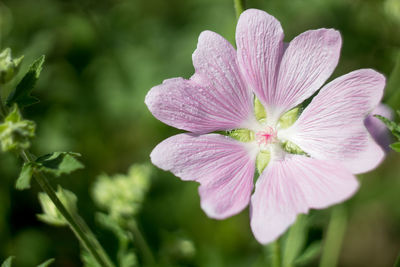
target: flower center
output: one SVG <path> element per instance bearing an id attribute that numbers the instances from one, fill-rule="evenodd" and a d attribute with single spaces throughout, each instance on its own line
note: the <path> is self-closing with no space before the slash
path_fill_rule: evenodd
<path id="1" fill-rule="evenodd" d="M 264 129 L 264 130 L 256 132 L 255 137 L 257 143 L 261 148 L 265 148 L 265 146 L 278 142 L 277 136 L 277 132 L 273 127 L 267 126 Z"/>

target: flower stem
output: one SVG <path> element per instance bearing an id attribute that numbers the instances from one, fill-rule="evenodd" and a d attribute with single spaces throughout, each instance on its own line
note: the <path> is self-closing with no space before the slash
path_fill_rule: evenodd
<path id="1" fill-rule="evenodd" d="M 386 93 L 385 102 L 389 105 L 395 110 L 400 108 L 399 104 L 400 100 L 400 48 L 397 52 L 397 56 L 396 60 L 395 65 L 391 74 L 388 79 L 386 89 L 387 95 Z"/>
<path id="2" fill-rule="evenodd" d="M 137 246 L 142 253 L 143 255 L 144 260 L 147 266 L 154 266 L 155 264 L 155 260 L 153 255 L 145 239 L 141 233 L 135 221 L 130 221 L 127 226 L 128 226 L 129 231 L 133 234 L 134 241 Z"/>
<path id="3" fill-rule="evenodd" d="M 273 267 L 281 267 L 281 252 L 280 239 L 278 239 L 272 243 L 271 247 L 272 251 L 271 264 Z"/>
<path id="4" fill-rule="evenodd" d="M 103 248 L 89 229 L 83 221 L 83 220 L 79 215 L 72 213 L 71 214 L 57 196 L 56 193 L 48 181 L 47 177 L 41 172 L 36 170 L 34 174 L 35 179 L 42 189 L 49 197 L 60 212 L 64 217 L 68 223 L 71 229 L 81 243 L 93 257 L 97 261 L 100 266 L 105 267 L 114 267 Z M 26 151 L 24 150 L 19 154 L 26 163 L 33 162 L 33 157 Z"/>
<path id="5" fill-rule="evenodd" d="M 239 19 L 240 14 L 245 10 L 245 0 L 233 0 L 234 2 L 234 6 L 236 14 L 236 18 Z"/>
<path id="6" fill-rule="evenodd" d="M 340 205 L 333 208 L 331 215 L 330 221 L 328 227 L 324 244 L 319 267 L 334 267 L 337 265 L 340 254 L 341 248 L 342 243 L 346 229 L 347 223 L 347 213 L 345 205 Z"/>

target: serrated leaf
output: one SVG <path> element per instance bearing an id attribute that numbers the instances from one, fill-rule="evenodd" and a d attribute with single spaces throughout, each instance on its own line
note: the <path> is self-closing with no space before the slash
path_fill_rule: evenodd
<path id="1" fill-rule="evenodd" d="M 320 254 L 322 247 L 322 242 L 320 241 L 315 241 L 308 246 L 302 254 L 302 255 L 297 258 L 294 263 L 296 264 L 294 265 L 300 265 L 300 266 L 309 264 L 312 260 L 313 260 Z"/>
<path id="2" fill-rule="evenodd" d="M 22 79 L 18 84 L 13 92 L 8 97 L 6 102 L 8 106 L 12 106 L 12 104 L 16 103 L 22 108 L 39 102 L 39 100 L 31 95 L 32 90 L 33 90 L 40 75 L 45 58 L 44 54 L 36 60 L 30 67 L 28 71 Z"/>
<path id="3" fill-rule="evenodd" d="M 376 117 L 381 120 L 392 133 L 395 136 L 400 140 L 400 125 L 382 116 L 378 115 L 373 115 Z"/>
<path id="4" fill-rule="evenodd" d="M 31 163 L 24 163 L 23 167 L 17 180 L 15 186 L 17 190 L 22 190 L 29 189 L 30 187 L 30 183 L 33 173 L 34 169 Z"/>
<path id="5" fill-rule="evenodd" d="M 75 158 L 81 156 L 79 153 L 69 152 L 53 152 L 55 153 L 48 154 L 38 158 L 36 162 L 39 166 L 40 170 L 54 175 L 59 176 L 63 174 L 69 174 L 76 170 L 84 168 L 84 165 L 79 161 Z"/>
<path id="6" fill-rule="evenodd" d="M 395 151 L 400 153 L 400 142 L 398 142 L 391 144 L 390 147 Z"/>
<path id="7" fill-rule="evenodd" d="M 14 256 L 11 256 L 5 260 L 2 264 L 1 267 L 10 267 L 12 266 L 12 262 L 14 258 Z"/>
<path id="8" fill-rule="evenodd" d="M 47 267 L 56 260 L 52 259 L 54 258 L 50 259 L 44 262 L 37 266 L 38 267 Z"/>

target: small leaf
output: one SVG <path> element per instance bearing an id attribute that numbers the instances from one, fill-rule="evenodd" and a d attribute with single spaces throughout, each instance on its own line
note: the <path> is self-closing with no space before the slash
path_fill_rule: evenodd
<path id="1" fill-rule="evenodd" d="M 38 267 L 48 267 L 51 263 L 55 262 L 54 261 L 53 257 L 52 259 L 50 259 L 44 262 L 37 266 Z"/>
<path id="2" fill-rule="evenodd" d="M 80 153 L 68 152 L 53 152 L 55 153 L 48 154 L 38 158 L 35 163 L 38 163 L 40 170 L 54 175 L 59 176 L 63 174 L 69 174 L 76 170 L 81 169 L 84 167 L 82 163 L 75 158 L 80 156 Z"/>
<path id="3" fill-rule="evenodd" d="M 395 151 L 400 153 L 400 142 L 398 142 L 391 144 L 390 147 Z"/>
<path id="4" fill-rule="evenodd" d="M 10 267 L 12 266 L 12 262 L 14 258 L 14 256 L 11 256 L 5 260 L 2 264 L 1 267 Z"/>
<path id="5" fill-rule="evenodd" d="M 24 163 L 20 174 L 16 182 L 16 184 L 15 186 L 17 190 L 22 190 L 29 189 L 30 187 L 30 183 L 33 173 L 33 169 L 34 171 L 32 164 L 28 163 Z"/>
<path id="6" fill-rule="evenodd" d="M 400 125 L 399 125 L 392 121 L 382 116 L 378 115 L 374 115 L 374 116 L 382 121 L 392 133 L 395 136 L 400 140 Z"/>
<path id="7" fill-rule="evenodd" d="M 30 95 L 35 86 L 40 74 L 45 58 L 44 54 L 34 62 L 30 67 L 28 71 L 22 79 L 18 84 L 13 92 L 9 96 L 7 99 L 7 105 L 12 107 L 12 104 L 16 103 L 22 108 L 39 102 L 38 99 Z"/>
<path id="8" fill-rule="evenodd" d="M 322 245 L 321 241 L 315 241 L 308 246 L 301 256 L 296 259 L 295 261 L 295 265 L 307 265 L 319 255 L 321 251 Z"/>

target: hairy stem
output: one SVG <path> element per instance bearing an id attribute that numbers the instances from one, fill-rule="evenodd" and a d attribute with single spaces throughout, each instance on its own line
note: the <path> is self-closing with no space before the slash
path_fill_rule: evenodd
<path id="1" fill-rule="evenodd" d="M 100 266 L 109 267 L 114 267 L 114 266 L 108 257 L 106 253 L 88 227 L 83 223 L 83 219 L 76 214 L 70 213 L 64 205 L 57 196 L 56 193 L 48 181 L 47 177 L 41 172 L 36 170 L 34 173 L 34 177 L 35 179 L 42 189 L 49 197 L 60 212 L 64 217 L 68 223 L 71 229 L 75 234 L 78 239 L 84 247 L 93 257 L 97 261 Z M 19 154 L 26 163 L 33 162 L 32 156 L 27 151 L 23 151 Z"/>
<path id="2" fill-rule="evenodd" d="M 143 258 L 147 266 L 154 266 L 155 264 L 155 260 L 153 255 L 145 239 L 139 229 L 136 223 L 132 221 L 130 221 L 127 226 L 128 226 L 129 231 L 133 234 L 134 242 L 141 252 L 142 252 Z"/>
<path id="3" fill-rule="evenodd" d="M 274 267 L 281 267 L 281 252 L 280 239 L 278 239 L 272 243 L 272 250 L 271 265 Z"/>
<path id="4" fill-rule="evenodd" d="M 345 234 L 347 223 L 347 213 L 345 205 L 340 205 L 333 208 L 324 243 L 320 263 L 320 267 L 333 267 L 337 266 L 338 261 L 340 254 L 342 242 Z"/>
<path id="5" fill-rule="evenodd" d="M 234 0 L 234 6 L 236 14 L 236 18 L 239 19 L 240 14 L 245 10 L 245 0 Z"/>

